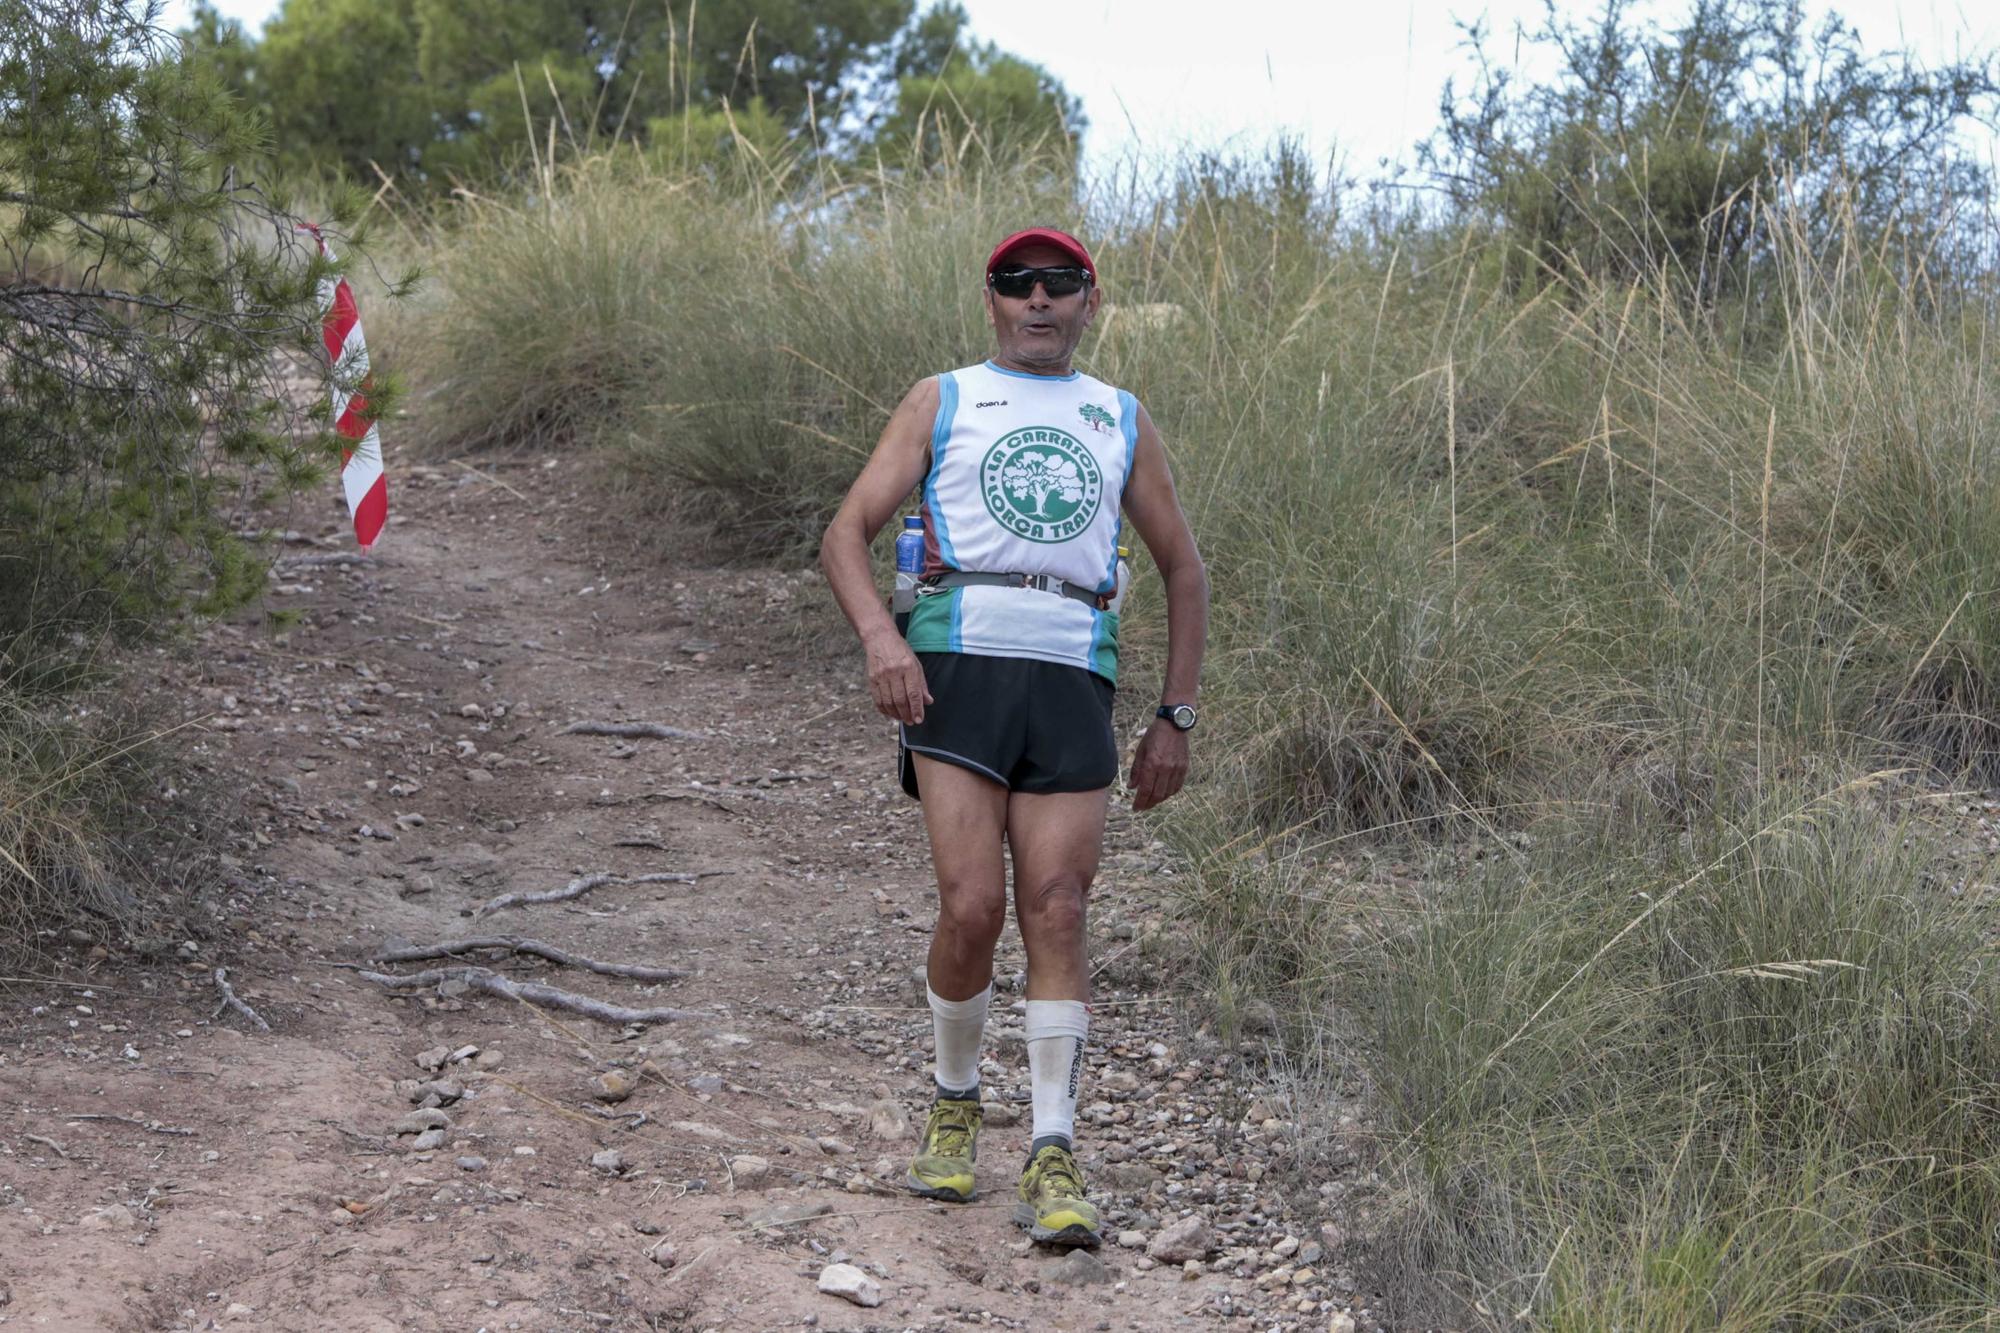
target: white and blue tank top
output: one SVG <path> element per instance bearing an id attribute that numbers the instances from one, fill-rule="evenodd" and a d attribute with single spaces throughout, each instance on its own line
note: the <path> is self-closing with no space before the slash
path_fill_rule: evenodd
<path id="1" fill-rule="evenodd" d="M 956 571 L 1054 576 L 1107 595 L 1114 590 L 1122 501 L 1136 446 L 1138 406 L 1133 396 L 1087 375 L 1043 376 L 1003 369 L 990 361 L 939 375 L 940 397 L 922 495 L 925 526 L 925 575 Z M 919 597 L 906 634 L 913 650 L 1036 659 L 1081 667 L 1116 683 L 1118 617 L 1073 598 L 1030 588 L 967 586 Z"/>

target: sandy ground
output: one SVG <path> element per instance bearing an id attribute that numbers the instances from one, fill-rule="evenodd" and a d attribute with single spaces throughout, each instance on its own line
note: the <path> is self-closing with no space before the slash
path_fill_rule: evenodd
<path id="1" fill-rule="evenodd" d="M 1097 989 L 1079 1149 L 1112 1234 L 1094 1257 L 1033 1250 L 1008 1218 L 1026 1135 L 1018 937 L 1009 927 L 988 1051 L 980 1200 L 962 1208 L 924 1202 L 897 1189 L 927 1095 L 928 1016 L 918 978 L 935 905 L 918 810 L 893 786 L 891 729 L 869 706 L 845 628 L 812 572 L 707 568 L 646 555 L 567 466 L 527 459 L 398 471 L 392 527 L 366 563 L 353 562 L 331 516 L 279 566 L 267 607 L 299 613 L 281 633 L 256 614 L 210 629 L 191 661 L 160 660 L 159 683 L 195 718 L 186 763 L 235 805 L 209 836 L 224 851 L 213 939 L 132 955 L 62 957 L 59 977 L 0 989 L 0 1323 L 25 1329 L 927 1329 L 977 1325 L 1040 1330 L 1375 1326 L 1332 1214 L 1286 1173 L 1287 1103 L 1176 1006 L 1162 976 L 1178 958 L 1164 851 L 1118 801 L 1091 916 Z M 495 935 L 530 937 L 597 960 L 681 969 L 679 978 L 646 983 L 507 953 L 387 966 L 397 973 L 472 961 L 617 1004 L 694 1011 L 674 1020 L 622 1026 L 445 984 L 390 992 L 354 970 L 389 947 Z M 866 1309 L 815 1287 L 833 1261 L 858 1265 L 881 1291 Z M 481 911 L 496 895 L 557 889 L 592 873 L 614 876 L 570 900 Z M 688 734 L 634 739 L 566 733 L 579 720 L 656 723 Z M 217 1011 L 216 962 L 272 1030 Z M 1161 1236 L 1205 1226 L 1192 1266 Z M 425 1102 L 441 1113 L 434 1147 L 406 1119 Z M 615 1105 L 597 1095 L 607 1074 L 633 1086 Z"/>

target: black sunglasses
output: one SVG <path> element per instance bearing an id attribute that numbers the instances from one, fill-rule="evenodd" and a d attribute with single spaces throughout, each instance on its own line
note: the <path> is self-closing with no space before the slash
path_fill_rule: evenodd
<path id="1" fill-rule="evenodd" d="M 1029 298 L 1038 281 L 1050 298 L 1068 296 L 1089 287 L 1094 279 L 1091 271 L 1081 266 L 1068 266 L 1037 268 L 1011 266 L 994 270 L 988 277 L 989 286 L 999 295 L 1014 299 Z"/>

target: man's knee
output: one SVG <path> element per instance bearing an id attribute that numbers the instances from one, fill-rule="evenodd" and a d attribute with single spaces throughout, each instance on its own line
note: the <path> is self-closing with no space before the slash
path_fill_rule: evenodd
<path id="1" fill-rule="evenodd" d="M 1006 910 L 1004 893 L 976 885 L 947 883 L 940 885 L 940 929 L 965 943 L 990 945 L 997 941 L 1004 927 Z"/>
<path id="2" fill-rule="evenodd" d="M 1033 923 L 1026 927 L 1041 936 L 1081 936 L 1085 922 L 1088 881 L 1080 876 L 1066 872 L 1051 876 L 1030 887 L 1020 903 L 1023 919 Z"/>

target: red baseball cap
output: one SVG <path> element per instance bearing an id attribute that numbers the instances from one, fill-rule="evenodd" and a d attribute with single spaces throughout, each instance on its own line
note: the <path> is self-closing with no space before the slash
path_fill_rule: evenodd
<path id="1" fill-rule="evenodd" d="M 998 243 L 990 255 L 985 269 L 989 277 L 1010 253 L 1035 244 L 1044 244 L 1060 250 L 1095 276 L 1095 264 L 1085 246 L 1074 237 L 1064 232 L 1050 228 L 1031 228 L 1011 234 Z"/>

